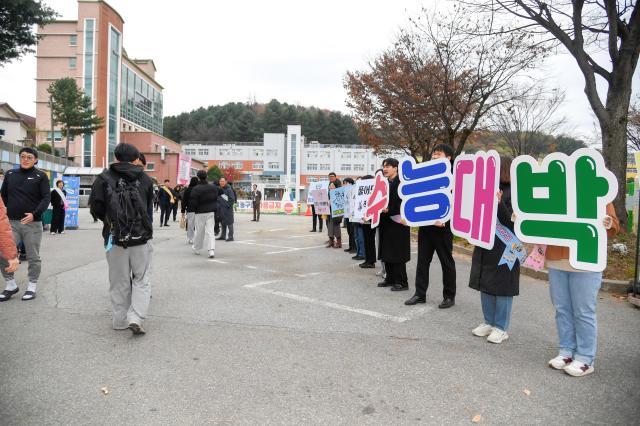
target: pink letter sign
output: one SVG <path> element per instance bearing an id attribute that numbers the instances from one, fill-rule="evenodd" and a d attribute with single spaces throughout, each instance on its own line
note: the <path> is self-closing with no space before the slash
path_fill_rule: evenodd
<path id="1" fill-rule="evenodd" d="M 453 215 L 451 221 L 451 228 L 454 235 L 467 239 L 472 244 L 487 249 L 493 248 L 496 229 L 498 201 L 496 195 L 499 190 L 500 158 L 496 151 L 492 150 L 487 153 L 480 151 L 474 154 L 465 154 L 457 157 L 454 164 L 454 188 Z"/>
<path id="2" fill-rule="evenodd" d="M 379 172 L 375 177 L 375 186 L 368 200 L 366 214 L 366 218 L 371 220 L 371 227 L 374 228 L 378 226 L 381 212 L 388 207 L 389 184 L 387 179 Z"/>

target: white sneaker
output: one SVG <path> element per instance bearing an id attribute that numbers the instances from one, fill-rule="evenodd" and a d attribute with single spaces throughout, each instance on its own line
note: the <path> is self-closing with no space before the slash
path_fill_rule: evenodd
<path id="1" fill-rule="evenodd" d="M 195 255 L 199 255 L 200 253 L 200 251 L 195 249 L 192 245 L 192 250 Z"/>
<path id="2" fill-rule="evenodd" d="M 492 332 L 488 335 L 487 341 L 493 343 L 498 344 L 503 342 L 503 341 L 508 339 L 509 337 L 506 331 L 501 330 L 497 328 L 493 328 Z"/>
<path id="3" fill-rule="evenodd" d="M 564 371 L 568 374 L 574 377 L 581 377 L 590 374 L 594 372 L 594 367 L 586 364 L 577 360 L 573 360 L 570 364 L 564 367 Z"/>
<path id="4" fill-rule="evenodd" d="M 492 332 L 494 328 L 490 325 L 485 323 L 483 323 L 478 326 L 472 330 L 472 334 L 479 337 L 485 337 L 489 336 Z"/>
<path id="5" fill-rule="evenodd" d="M 188 240 L 188 244 L 191 245 L 193 244 L 193 240 Z"/>
<path id="6" fill-rule="evenodd" d="M 562 370 L 567 366 L 573 361 L 572 358 L 561 356 L 563 355 L 558 355 L 558 356 L 550 360 L 548 363 L 549 366 L 557 370 Z"/>
<path id="7" fill-rule="evenodd" d="M 215 257 L 214 254 L 214 250 L 209 250 L 208 253 L 208 258 L 210 258 L 210 259 Z"/>

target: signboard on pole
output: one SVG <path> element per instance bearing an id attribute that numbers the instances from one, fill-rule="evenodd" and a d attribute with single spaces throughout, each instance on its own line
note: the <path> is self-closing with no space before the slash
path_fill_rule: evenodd
<path id="1" fill-rule="evenodd" d="M 67 205 L 65 213 L 65 228 L 77 228 L 79 223 L 78 219 L 79 199 L 80 176 L 63 176 L 62 179 L 65 186 Z"/>

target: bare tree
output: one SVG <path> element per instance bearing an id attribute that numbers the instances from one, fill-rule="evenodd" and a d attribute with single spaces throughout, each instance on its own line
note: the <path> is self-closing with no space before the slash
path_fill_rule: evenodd
<path id="1" fill-rule="evenodd" d="M 632 89 L 632 79 L 640 53 L 640 7 L 634 0 L 575 0 L 571 1 L 531 0 L 462 0 L 474 12 L 488 12 L 492 17 L 496 13 L 506 13 L 510 18 L 499 30 L 492 33 L 499 36 L 507 32 L 516 33 L 543 43 L 548 42 L 564 47 L 574 58 L 585 80 L 584 90 L 590 105 L 597 118 L 602 136 L 602 150 L 606 165 L 618 179 L 619 189 L 614 205 L 623 230 L 626 226 L 625 196 L 626 191 L 627 141 L 628 114 Z M 602 99 L 597 89 L 597 80 L 606 84 L 606 96 Z M 599 62 L 594 53 L 600 51 L 608 52 L 608 58 Z"/>
<path id="2" fill-rule="evenodd" d="M 631 107 L 629 114 L 629 119 L 627 133 L 628 143 L 628 147 L 636 151 L 640 151 L 640 95 Z"/>
<path id="3" fill-rule="evenodd" d="M 514 84 L 510 90 L 509 101 L 496 107 L 490 115 L 488 119 L 491 129 L 500 135 L 508 145 L 513 156 L 524 155 L 531 155 L 536 157 L 547 152 L 552 138 L 548 135 L 555 135 L 566 121 L 565 117 L 559 115 L 558 110 L 564 101 L 566 92 L 556 89 L 547 89 L 539 82 L 534 82 L 533 84 L 525 87 Z"/>

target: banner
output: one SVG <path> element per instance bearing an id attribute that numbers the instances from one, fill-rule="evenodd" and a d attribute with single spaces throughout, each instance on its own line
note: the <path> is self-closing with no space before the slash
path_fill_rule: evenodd
<path id="1" fill-rule="evenodd" d="M 295 213 L 295 203 L 290 201 L 266 201 L 262 200 L 260 204 L 261 213 L 280 213 L 291 214 Z M 253 212 L 253 200 L 237 200 L 236 203 L 237 204 L 236 211 L 243 212 Z"/>
<path id="2" fill-rule="evenodd" d="M 191 164 L 192 162 L 191 157 L 179 152 L 178 160 L 177 183 L 183 185 L 188 185 L 190 178 Z"/>
<path id="3" fill-rule="evenodd" d="M 368 200 L 365 218 L 371 220 L 371 227 L 374 228 L 378 226 L 380 221 L 380 213 L 388 207 L 389 197 L 389 182 L 380 172 L 376 174 L 374 188 Z"/>
<path id="4" fill-rule="evenodd" d="M 314 203 L 313 196 L 312 198 L 311 193 L 313 190 L 317 190 L 328 189 L 329 181 L 321 181 L 317 182 L 309 183 L 307 187 L 307 204 L 309 205 L 313 205 Z"/>
<path id="5" fill-rule="evenodd" d="M 351 214 L 350 220 L 353 220 L 354 222 L 363 223 L 365 220 L 368 203 L 369 198 L 373 192 L 375 185 L 375 179 L 367 179 L 363 180 L 359 180 L 355 182 L 351 203 L 352 203 Z"/>
<path id="6" fill-rule="evenodd" d="M 61 176 L 65 186 L 67 205 L 65 213 L 65 228 L 77 228 L 79 224 L 78 218 L 79 200 L 79 196 L 80 176 Z"/>
<path id="7" fill-rule="evenodd" d="M 325 215 L 330 215 L 331 211 L 330 212 L 330 207 L 328 195 L 328 189 L 316 189 L 311 192 L 311 196 L 313 197 L 314 201 L 315 210 L 316 214 Z"/>
<path id="8" fill-rule="evenodd" d="M 329 195 L 330 200 L 331 204 L 331 218 L 342 217 L 344 214 L 346 200 L 345 187 L 341 187 L 330 190 Z"/>

